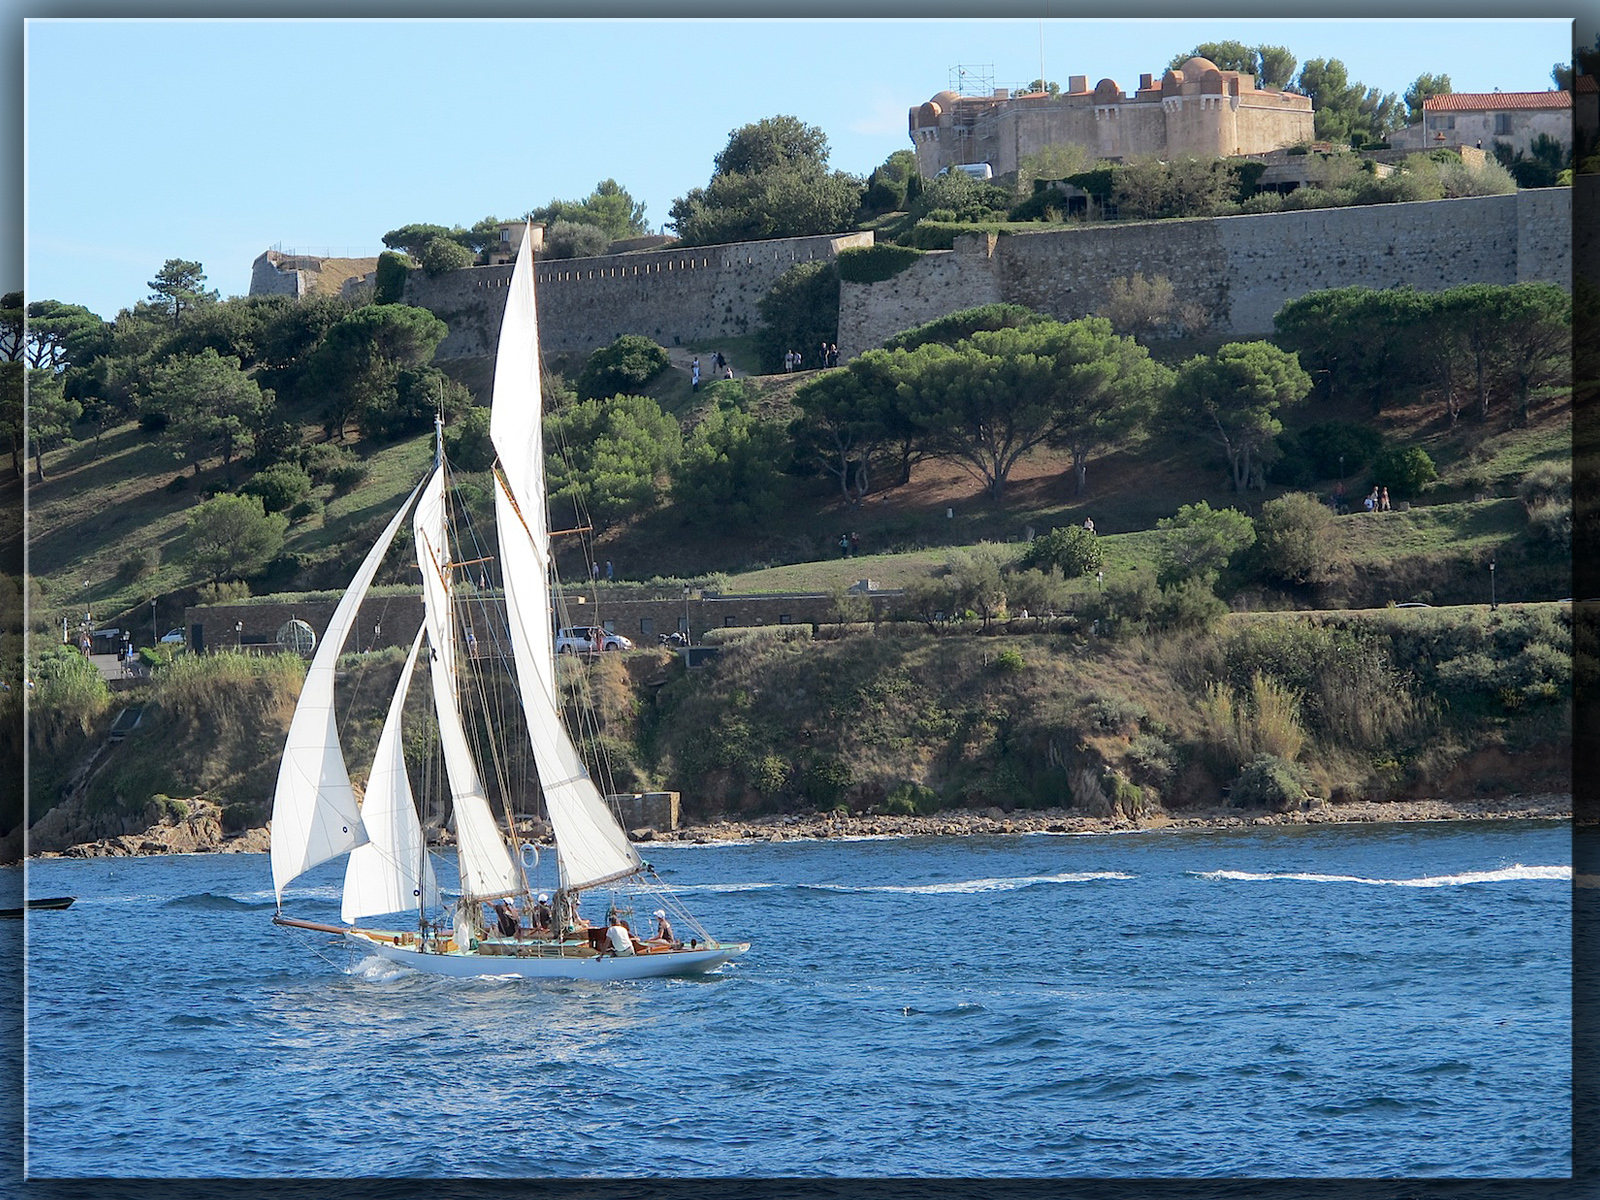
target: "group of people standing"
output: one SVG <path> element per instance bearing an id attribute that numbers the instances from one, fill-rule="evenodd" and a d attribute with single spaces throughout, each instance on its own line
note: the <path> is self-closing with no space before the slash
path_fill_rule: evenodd
<path id="1" fill-rule="evenodd" d="M 731 364 L 720 350 L 715 352 L 712 357 L 712 362 L 715 378 L 724 379 L 733 379 L 734 375 Z M 701 381 L 701 371 L 700 360 L 698 356 L 694 356 L 691 361 L 691 390 L 697 392 Z"/>
<path id="2" fill-rule="evenodd" d="M 1364 497 L 1362 505 L 1365 512 L 1385 512 L 1392 511 L 1388 488 L 1375 485 L 1369 494 Z M 1341 479 L 1336 485 L 1333 493 L 1332 506 L 1335 514 L 1344 515 L 1348 510 L 1343 482 Z"/>

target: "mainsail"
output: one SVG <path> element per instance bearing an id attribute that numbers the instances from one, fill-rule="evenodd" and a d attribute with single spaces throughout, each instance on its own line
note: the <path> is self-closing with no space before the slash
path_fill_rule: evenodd
<path id="1" fill-rule="evenodd" d="M 271 859 L 276 899 L 281 906 L 284 886 L 305 871 L 367 841 L 339 739 L 334 712 L 335 663 L 364 598 L 407 509 L 418 494 L 414 489 L 366 557 L 334 613 L 311 662 L 286 740 L 275 792 L 272 818 Z"/>
<path id="2" fill-rule="evenodd" d="M 438 889 L 419 821 L 405 765 L 401 732 L 403 709 L 425 628 L 419 628 L 403 667 L 380 735 L 360 814 L 369 840 L 350 852 L 344 886 L 341 910 L 342 919 L 352 923 L 361 917 L 438 907 Z"/>
<path id="3" fill-rule="evenodd" d="M 562 724 L 554 664 L 542 427 L 542 390 L 540 380 L 531 237 L 523 237 L 507 296 L 494 380 L 490 433 L 501 464 L 495 500 L 506 608 L 520 692 L 542 790 L 558 850 L 563 889 L 576 890 L 622 878 L 640 869 L 642 862 L 588 774 Z"/>
<path id="4" fill-rule="evenodd" d="M 453 583 L 446 529 L 447 503 L 443 465 L 434 471 L 417 506 L 414 529 L 417 556 L 422 575 L 426 620 L 431 650 L 430 673 L 442 751 L 455 814 L 462 893 L 467 896 L 490 897 L 513 895 L 523 887 L 489 804 L 464 728 L 458 699 L 458 670 L 452 598 Z"/>

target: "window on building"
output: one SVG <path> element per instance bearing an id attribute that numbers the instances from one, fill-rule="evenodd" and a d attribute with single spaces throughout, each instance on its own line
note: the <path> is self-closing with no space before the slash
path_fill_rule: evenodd
<path id="1" fill-rule="evenodd" d="M 607 633 L 615 634 L 615 619 L 603 621 L 603 626 Z"/>
<path id="2" fill-rule="evenodd" d="M 1495 115 L 1494 124 L 1494 132 L 1498 135 L 1505 135 L 1512 133 L 1511 124 L 1511 118 L 1510 114 L 1502 113 Z"/>
<path id="3" fill-rule="evenodd" d="M 723 628 L 731 628 L 735 626 L 735 617 L 731 616 L 725 616 L 723 623 Z"/>
<path id="4" fill-rule="evenodd" d="M 787 625 L 792 623 L 790 614 L 782 613 L 778 615 L 778 623 L 781 625 Z"/>
<path id="5" fill-rule="evenodd" d="M 639 624 L 639 631 L 641 635 L 646 637 L 654 635 L 655 631 L 654 621 L 650 618 L 641 618 Z"/>

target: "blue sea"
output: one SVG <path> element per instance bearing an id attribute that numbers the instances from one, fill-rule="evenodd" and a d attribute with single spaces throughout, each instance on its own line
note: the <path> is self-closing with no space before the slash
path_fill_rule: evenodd
<path id="1" fill-rule="evenodd" d="M 26 1171 L 32 1178 L 573 1177 L 1182 1178 L 1568 1177 L 1572 1170 L 1572 915 L 1574 894 L 1573 837 L 1564 821 L 1524 821 L 1158 831 L 1094 836 L 1032 835 L 646 847 L 652 863 L 718 937 L 753 941 L 751 953 L 708 978 L 601 984 L 424 977 L 351 952 L 327 936 L 275 927 L 268 860 L 259 854 L 37 861 L 28 868 L 32 895 L 76 894 L 75 907 L 26 918 Z M 294 884 L 294 915 L 335 922 L 341 866 L 328 864 Z"/>

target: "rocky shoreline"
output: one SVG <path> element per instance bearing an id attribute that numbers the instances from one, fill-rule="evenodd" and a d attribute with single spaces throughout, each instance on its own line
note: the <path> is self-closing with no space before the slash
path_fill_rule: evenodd
<path id="1" fill-rule="evenodd" d="M 1065 809 L 1007 813 L 997 808 L 913 816 L 813 814 L 772 816 L 688 826 L 669 831 L 638 829 L 630 831 L 637 843 L 695 844 L 909 836 L 957 837 L 1031 833 L 1090 834 L 1166 829 L 1216 829 L 1255 826 L 1545 818 L 1571 819 L 1573 798 L 1565 793 L 1469 800 L 1354 801 L 1340 804 L 1319 803 L 1305 810 L 1281 813 L 1247 812 L 1223 807 L 1162 812 L 1136 817 L 1093 817 Z M 46 829 L 41 840 L 36 826 L 33 857 L 124 857 L 182 853 L 265 853 L 269 847 L 269 829 L 224 830 L 219 808 L 205 801 L 190 801 L 185 814 L 147 812 L 135 821 L 154 817 L 146 827 L 64 845 L 62 829 Z M 0 861 L 15 862 L 22 858 L 20 830 L 0 842 Z M 530 839 L 541 840 L 548 832 L 535 823 L 521 830 Z M 452 839 L 442 831 L 431 841 L 448 846 Z"/>

